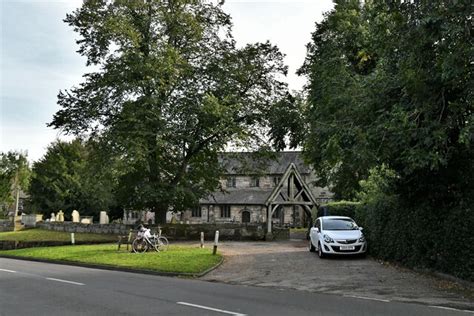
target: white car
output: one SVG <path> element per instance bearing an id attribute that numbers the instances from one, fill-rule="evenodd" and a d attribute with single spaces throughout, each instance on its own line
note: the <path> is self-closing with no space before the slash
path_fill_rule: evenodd
<path id="1" fill-rule="evenodd" d="M 349 217 L 335 216 L 322 216 L 317 219 L 314 225 L 310 230 L 309 251 L 313 252 L 317 251 L 320 258 L 322 258 L 329 254 L 340 255 L 348 254 L 355 255 L 365 255 L 367 248 L 367 243 L 362 232 L 362 227 L 358 227 L 354 220 Z"/>

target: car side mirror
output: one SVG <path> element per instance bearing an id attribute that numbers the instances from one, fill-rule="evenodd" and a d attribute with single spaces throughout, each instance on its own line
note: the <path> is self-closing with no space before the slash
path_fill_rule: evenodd
<path id="1" fill-rule="evenodd" d="M 363 227 L 359 227 L 359 230 L 362 231 L 363 229 Z"/>

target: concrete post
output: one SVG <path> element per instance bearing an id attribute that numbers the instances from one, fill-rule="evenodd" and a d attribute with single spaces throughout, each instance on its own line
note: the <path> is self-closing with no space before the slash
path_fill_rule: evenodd
<path id="1" fill-rule="evenodd" d="M 219 231 L 216 231 L 215 234 L 214 244 L 213 251 L 213 255 L 216 255 L 217 251 L 218 242 L 219 236 Z"/>

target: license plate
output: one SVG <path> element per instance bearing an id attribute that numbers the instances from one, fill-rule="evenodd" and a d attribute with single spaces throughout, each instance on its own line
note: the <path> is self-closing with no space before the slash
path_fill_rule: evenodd
<path id="1" fill-rule="evenodd" d="M 355 246 L 340 246 L 340 250 L 355 250 Z"/>

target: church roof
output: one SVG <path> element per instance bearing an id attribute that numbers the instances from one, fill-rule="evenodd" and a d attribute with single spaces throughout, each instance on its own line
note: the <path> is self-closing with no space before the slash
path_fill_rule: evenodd
<path id="1" fill-rule="evenodd" d="M 308 165 L 304 163 L 301 152 L 297 151 L 287 152 L 279 152 L 267 154 L 266 155 L 248 152 L 232 152 L 222 153 L 219 158 L 220 163 L 225 170 L 225 175 L 246 175 L 259 174 L 280 175 L 284 174 L 290 164 L 294 164 L 298 169 L 301 174 L 310 174 L 310 169 Z"/>
<path id="2" fill-rule="evenodd" d="M 200 199 L 200 204 L 222 204 L 245 205 L 264 205 L 267 199 L 270 195 L 274 188 L 262 189 L 264 188 L 249 188 L 247 189 L 230 189 L 226 192 L 215 192 L 207 198 Z"/>

